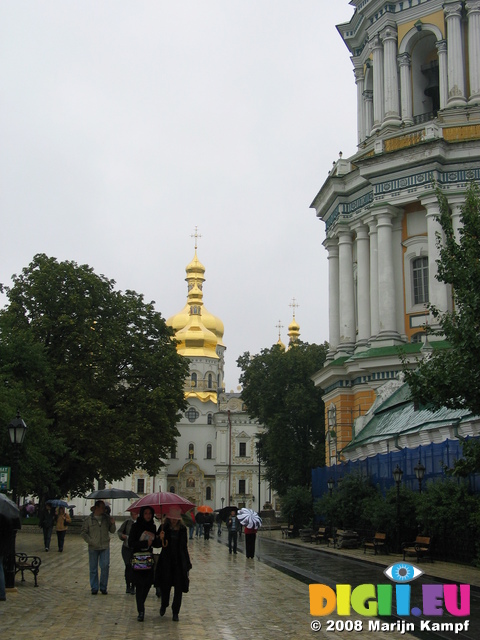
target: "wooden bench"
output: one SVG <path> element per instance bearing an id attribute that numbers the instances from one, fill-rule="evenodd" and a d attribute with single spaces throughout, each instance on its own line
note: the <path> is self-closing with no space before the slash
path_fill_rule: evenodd
<path id="1" fill-rule="evenodd" d="M 328 540 L 327 531 L 325 527 L 319 527 L 316 533 L 311 534 L 311 539 L 312 543 L 315 542 L 316 544 L 320 544 L 322 542 L 328 543 Z"/>
<path id="2" fill-rule="evenodd" d="M 364 541 L 363 545 L 364 547 L 364 555 L 367 549 L 373 549 L 374 555 L 378 555 L 377 554 L 379 550 L 385 550 L 387 553 L 386 546 L 386 533 L 376 532 L 374 538 L 368 541 Z"/>
<path id="3" fill-rule="evenodd" d="M 294 525 L 292 524 L 287 527 L 281 527 L 282 538 L 288 538 L 293 537 L 294 531 Z"/>
<path id="4" fill-rule="evenodd" d="M 15 575 L 20 571 L 22 576 L 22 582 L 25 581 L 24 575 L 24 571 L 28 570 L 32 572 L 34 576 L 34 586 L 38 588 L 37 578 L 39 570 L 41 563 L 41 558 L 37 556 L 29 556 L 25 553 L 20 552 L 15 554 Z"/>
<path id="5" fill-rule="evenodd" d="M 414 542 L 408 543 L 403 543 L 402 547 L 403 551 L 403 560 L 405 560 L 406 555 L 412 556 L 416 556 L 418 562 L 424 558 L 428 558 L 432 562 L 433 562 L 431 550 L 431 537 L 427 536 L 417 536 Z"/>

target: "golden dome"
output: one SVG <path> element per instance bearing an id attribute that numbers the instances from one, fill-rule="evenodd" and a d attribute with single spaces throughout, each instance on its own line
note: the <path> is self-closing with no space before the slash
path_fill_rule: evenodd
<path id="1" fill-rule="evenodd" d="M 295 316 L 294 316 L 292 321 L 289 325 L 288 327 L 289 345 L 291 345 L 298 341 L 300 336 L 300 327 L 296 321 Z"/>
<path id="2" fill-rule="evenodd" d="M 186 280 L 188 288 L 187 303 L 181 311 L 167 320 L 167 324 L 174 330 L 176 339 L 184 345 L 177 345 L 177 351 L 183 355 L 202 355 L 202 350 L 207 350 L 211 356 L 212 344 L 212 334 L 214 340 L 213 357 L 218 357 L 216 353 L 216 344 L 223 346 L 224 325 L 222 321 L 207 310 L 203 304 L 203 287 L 205 268 L 198 259 L 196 249 L 193 260 L 186 267 Z M 203 342 L 199 339 L 201 326 L 204 333 Z"/>

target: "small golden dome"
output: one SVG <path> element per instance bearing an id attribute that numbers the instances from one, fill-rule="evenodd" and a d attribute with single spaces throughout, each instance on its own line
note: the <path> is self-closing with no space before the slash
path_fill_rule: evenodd
<path id="1" fill-rule="evenodd" d="M 300 327 L 296 321 L 295 317 L 293 317 L 293 319 L 291 323 L 290 323 L 288 327 L 289 345 L 291 345 L 298 341 L 300 336 Z"/>

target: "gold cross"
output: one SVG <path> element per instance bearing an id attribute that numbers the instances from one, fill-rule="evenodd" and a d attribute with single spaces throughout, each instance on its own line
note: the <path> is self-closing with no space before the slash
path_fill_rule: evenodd
<path id="1" fill-rule="evenodd" d="M 281 330 L 283 327 L 282 323 L 281 325 L 281 320 L 279 320 L 277 326 L 276 324 L 276 328 L 278 328 L 279 332 L 278 331 L 279 335 L 279 339 L 281 339 Z"/>
<path id="2" fill-rule="evenodd" d="M 293 298 L 292 301 L 293 302 L 289 304 L 290 308 L 291 306 L 293 310 L 293 318 L 295 318 L 295 309 L 299 307 L 300 305 L 297 303 L 295 298 Z"/>
<path id="3" fill-rule="evenodd" d="M 198 228 L 199 227 L 195 226 L 195 233 L 190 236 L 195 238 L 195 250 L 197 250 L 197 240 L 199 237 L 203 237 L 199 234 L 198 233 Z"/>

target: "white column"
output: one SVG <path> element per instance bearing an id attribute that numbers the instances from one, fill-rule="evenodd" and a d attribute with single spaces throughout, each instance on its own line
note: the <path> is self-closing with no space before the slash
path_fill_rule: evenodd
<path id="1" fill-rule="evenodd" d="M 371 335 L 370 314 L 370 246 L 368 228 L 364 225 L 356 227 L 357 270 L 357 297 L 358 319 L 358 327 L 357 346 L 367 343 Z"/>
<path id="2" fill-rule="evenodd" d="M 339 253 L 338 240 L 335 238 L 326 238 L 323 244 L 328 252 L 329 282 L 329 344 L 330 352 L 334 352 L 338 346 L 340 339 L 339 290 Z"/>
<path id="3" fill-rule="evenodd" d="M 364 89 L 364 76 L 363 67 L 356 67 L 354 70 L 356 86 L 357 86 L 357 141 L 359 145 L 366 137 L 365 130 L 365 118 Z"/>
<path id="4" fill-rule="evenodd" d="M 377 222 L 375 219 L 369 221 L 370 251 L 370 307 L 371 329 L 371 336 L 376 336 L 379 332 L 379 317 L 378 274 L 378 245 Z"/>
<path id="5" fill-rule="evenodd" d="M 396 314 L 396 328 L 401 337 L 406 337 L 405 322 L 405 297 L 404 292 L 403 263 L 404 249 L 402 244 L 403 232 L 403 215 L 397 215 L 393 220 L 392 233 L 393 255 L 393 265 L 395 280 Z"/>
<path id="6" fill-rule="evenodd" d="M 465 92 L 464 64 L 462 35 L 462 2 L 452 2 L 454 3 L 444 5 L 444 11 L 447 24 L 448 67 L 448 106 L 462 106 L 466 103 Z"/>
<path id="7" fill-rule="evenodd" d="M 412 90 L 411 79 L 411 58 L 408 53 L 404 53 L 398 56 L 398 62 L 400 70 L 401 100 L 401 117 L 403 122 L 407 125 L 413 124 Z"/>
<path id="8" fill-rule="evenodd" d="M 464 203 L 463 199 L 457 200 L 450 199 L 448 200 L 451 210 L 452 224 L 455 238 L 458 243 L 460 239 L 460 235 L 459 233 L 460 229 L 463 225 L 461 217 L 462 217 L 462 207 Z"/>
<path id="9" fill-rule="evenodd" d="M 401 125 L 401 120 L 399 114 L 398 72 L 397 69 L 397 30 L 392 26 L 387 26 L 381 34 L 384 51 L 384 94 L 385 104 L 383 125 Z"/>
<path id="10" fill-rule="evenodd" d="M 354 296 L 353 259 L 353 254 L 352 249 L 353 245 L 351 231 L 347 228 L 338 230 L 339 254 L 339 291 L 340 307 L 339 311 L 340 321 L 340 346 L 347 350 L 352 350 L 355 344 L 355 319 Z"/>
<path id="11" fill-rule="evenodd" d="M 371 134 L 373 127 L 373 92 L 370 90 L 365 90 L 364 93 L 365 117 L 365 126 L 366 138 Z"/>
<path id="12" fill-rule="evenodd" d="M 448 304 L 447 289 L 445 284 L 438 281 L 436 277 L 438 272 L 437 263 L 439 257 L 438 240 L 443 240 L 443 232 L 438 217 L 440 214 L 440 208 L 436 196 L 431 197 L 421 201 L 422 205 L 426 208 L 428 251 L 429 285 L 429 302 L 443 312 L 448 310 Z"/>
<path id="13" fill-rule="evenodd" d="M 371 47 L 373 55 L 373 106 L 374 118 L 373 129 L 379 129 L 383 121 L 384 113 L 384 95 L 383 46 L 380 38 L 378 35 L 374 37 Z"/>
<path id="14" fill-rule="evenodd" d="M 439 64 L 439 87 L 440 109 L 444 109 L 446 107 L 448 100 L 448 65 L 447 44 L 446 40 L 436 41 Z"/>
<path id="15" fill-rule="evenodd" d="M 468 24 L 469 79 L 470 85 L 470 90 L 469 103 L 474 104 L 480 102 L 480 0 L 468 0 L 465 5 L 467 10 Z"/>
<path id="16" fill-rule="evenodd" d="M 396 328 L 396 307 L 395 280 L 393 258 L 392 229 L 392 221 L 393 213 L 391 207 L 386 207 L 384 211 L 380 211 L 376 214 L 377 220 L 378 248 L 378 281 L 379 303 L 379 327 L 380 329 L 378 338 L 382 339 L 395 338 L 399 336 Z"/>

